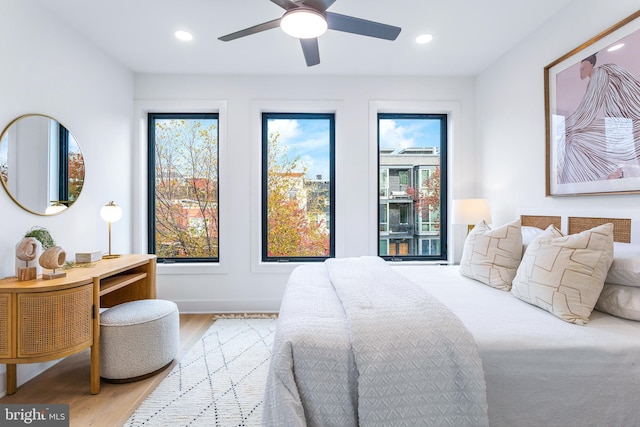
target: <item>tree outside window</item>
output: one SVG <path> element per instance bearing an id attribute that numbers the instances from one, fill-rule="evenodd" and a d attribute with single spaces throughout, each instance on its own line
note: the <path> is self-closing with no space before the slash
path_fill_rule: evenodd
<path id="1" fill-rule="evenodd" d="M 218 114 L 169 114 L 155 113 L 149 115 L 149 151 L 150 155 L 149 176 L 149 252 L 157 255 L 160 260 L 173 261 L 215 261 L 219 259 L 218 140 Z"/>
<path id="2" fill-rule="evenodd" d="M 379 256 L 404 259 L 446 259 L 446 174 L 447 126 L 446 114 L 387 114 L 379 113 L 378 117 L 379 171 Z"/>
<path id="3" fill-rule="evenodd" d="M 263 210 L 262 261 L 305 260 L 321 260 L 334 256 L 333 207 L 334 182 L 333 161 L 334 118 L 333 114 L 263 113 L 263 181 L 262 190 Z"/>

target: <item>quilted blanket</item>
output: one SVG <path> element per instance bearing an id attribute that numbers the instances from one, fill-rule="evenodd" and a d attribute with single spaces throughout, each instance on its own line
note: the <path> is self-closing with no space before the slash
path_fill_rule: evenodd
<path id="1" fill-rule="evenodd" d="M 286 288 L 278 322 L 265 395 L 263 426 L 360 426 L 416 425 L 477 426 L 488 425 L 485 384 L 481 361 L 472 337 L 456 316 L 441 303 L 422 289 L 390 268 L 378 256 L 327 260 L 324 264 L 300 266 L 293 271 Z"/>

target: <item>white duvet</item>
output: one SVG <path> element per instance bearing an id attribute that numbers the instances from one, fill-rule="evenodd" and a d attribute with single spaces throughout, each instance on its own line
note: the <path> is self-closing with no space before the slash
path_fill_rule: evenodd
<path id="1" fill-rule="evenodd" d="M 583 326 L 568 323 L 541 309 L 519 300 L 507 292 L 491 288 L 479 282 L 461 276 L 457 266 L 422 266 L 400 265 L 392 268 L 419 285 L 440 300 L 458 316 L 472 334 L 476 343 L 484 366 L 490 425 L 514 427 L 579 427 L 590 426 L 615 427 L 640 426 L 640 322 L 630 321 L 594 311 L 588 324 Z"/>
<path id="2" fill-rule="evenodd" d="M 474 341 L 462 324 L 444 305 L 401 275 L 395 272 L 377 256 L 329 260 L 323 264 L 300 266 L 292 273 L 284 296 L 273 346 L 273 352 L 265 396 L 264 426 L 363 426 L 417 425 L 482 426 L 488 424 L 484 376 L 481 363 Z"/>

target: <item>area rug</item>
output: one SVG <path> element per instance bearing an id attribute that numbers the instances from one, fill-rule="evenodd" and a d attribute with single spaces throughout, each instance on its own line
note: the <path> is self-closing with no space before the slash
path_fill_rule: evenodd
<path id="1" fill-rule="evenodd" d="M 143 426 L 151 427 L 202 426 L 212 427 L 249 426 L 260 426 L 264 392 L 276 322 L 276 318 L 260 319 L 251 318 L 229 319 L 223 318 L 215 321 L 199 342 L 185 355 L 161 383 L 143 402 L 126 423 L 124 427 Z"/>

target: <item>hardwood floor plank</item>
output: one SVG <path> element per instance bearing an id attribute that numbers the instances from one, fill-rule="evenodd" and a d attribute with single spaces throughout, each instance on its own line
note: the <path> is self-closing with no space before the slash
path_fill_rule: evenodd
<path id="1" fill-rule="evenodd" d="M 115 427 L 123 424 L 140 404 L 172 369 L 176 364 L 202 336 L 215 320 L 212 314 L 180 314 L 180 345 L 177 357 L 168 368 L 153 377 L 136 382 L 123 384 L 114 384 L 102 381 L 100 394 L 90 395 L 90 350 L 68 357 L 26 383 L 20 386 L 15 394 L 0 398 L 0 404 L 70 404 L 70 427 Z"/>

